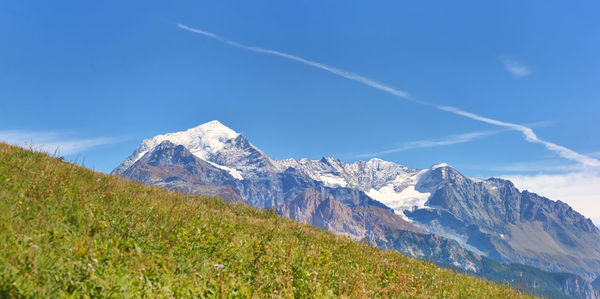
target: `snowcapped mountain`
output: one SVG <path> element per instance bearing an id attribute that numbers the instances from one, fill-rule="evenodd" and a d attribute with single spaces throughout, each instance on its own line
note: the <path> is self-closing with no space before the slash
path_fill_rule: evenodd
<path id="1" fill-rule="evenodd" d="M 563 203 L 550 200 L 525 191 L 520 193 L 509 181 L 494 179 L 485 180 L 466 177 L 448 164 L 436 164 L 426 169 L 415 169 L 378 159 L 348 163 L 329 157 L 318 160 L 300 159 L 274 160 L 249 142 L 243 135 L 230 129 L 217 121 L 213 121 L 185 131 L 160 135 L 145 140 L 112 174 L 189 193 L 217 194 L 223 192 L 236 201 L 243 201 L 259 208 L 275 208 L 284 215 L 324 227 L 349 235 L 406 252 L 417 252 L 419 246 L 435 246 L 441 244 L 433 239 L 417 242 L 420 231 L 451 239 L 470 251 L 503 263 L 521 263 L 552 271 L 563 271 L 578 274 L 591 281 L 600 274 L 600 231 L 590 221 Z M 447 243 L 443 252 L 422 249 L 445 263 L 476 266 L 477 260 L 467 253 L 458 255 L 458 247 Z M 230 188 L 225 190 L 215 188 L 217 186 Z M 408 230 L 412 233 L 397 233 Z M 401 217 L 391 217 L 394 213 Z"/>
<path id="2" fill-rule="evenodd" d="M 427 200 L 437 186 L 429 181 L 427 174 L 430 170 L 418 170 L 409 168 L 405 166 L 375 158 L 368 161 L 359 161 L 352 163 L 345 163 L 331 157 L 325 157 L 320 160 L 298 159 L 273 160 L 256 147 L 246 140 L 243 134 L 236 132 L 215 120 L 193 128 L 179 132 L 160 135 L 144 140 L 134 153 L 119 165 L 112 173 L 120 176 L 137 161 L 164 141 L 168 141 L 176 145 L 181 145 L 188 149 L 193 155 L 220 169 L 227 171 L 230 175 L 239 180 L 260 178 L 270 174 L 282 174 L 290 168 L 303 175 L 330 188 L 344 187 L 362 191 L 372 198 L 395 210 L 400 216 L 404 210 L 424 207 Z M 435 164 L 432 169 L 441 166 Z"/>
<path id="3" fill-rule="evenodd" d="M 149 139 L 145 139 L 132 155 L 130 156 L 115 169 L 113 173 L 117 174 L 121 173 L 141 158 L 148 152 L 164 141 L 169 141 L 176 145 L 182 145 L 188 149 L 191 153 L 200 158 L 206 160 L 210 155 L 214 155 L 224 148 L 226 142 L 238 137 L 240 134 L 233 131 L 215 120 L 185 131 L 160 135 L 154 137 Z"/>
<path id="4" fill-rule="evenodd" d="M 276 165 L 278 163 L 270 158 L 257 148 L 246 140 L 243 134 L 236 132 L 225 126 L 215 119 L 199 126 L 184 131 L 159 135 L 149 139 L 145 139 L 132 155 L 120 164 L 112 173 L 117 175 L 121 174 L 147 153 L 151 151 L 164 141 L 168 141 L 176 145 L 181 145 L 188 149 L 193 155 L 211 164 L 216 167 L 224 170 L 238 180 L 242 180 L 246 177 L 255 177 L 266 172 L 273 172 L 279 170 Z"/>
<path id="5" fill-rule="evenodd" d="M 401 214 L 404 209 L 411 209 L 416 206 L 422 207 L 429 194 L 425 192 L 419 192 L 414 189 L 417 182 L 424 172 L 393 163 L 377 159 L 372 159 L 368 161 L 359 161 L 352 163 L 346 163 L 330 157 L 325 157 L 317 161 L 305 159 L 288 159 L 277 162 L 285 168 L 290 167 L 301 171 L 313 179 L 331 187 L 349 187 L 365 192 L 368 196 L 385 204 Z"/>

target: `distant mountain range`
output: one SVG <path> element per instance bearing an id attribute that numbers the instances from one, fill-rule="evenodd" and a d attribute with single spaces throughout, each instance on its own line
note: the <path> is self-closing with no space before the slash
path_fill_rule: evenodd
<path id="1" fill-rule="evenodd" d="M 113 174 L 144 183 L 177 190 L 185 193 L 217 195 L 231 202 L 246 203 L 258 208 L 274 209 L 281 215 L 384 248 L 398 250 L 412 256 L 433 261 L 439 264 L 464 270 L 498 281 L 516 281 L 524 272 L 536 277 L 545 277 L 546 291 L 577 297 L 598 298 L 600 293 L 591 283 L 600 276 L 600 230 L 589 220 L 562 202 L 550 200 L 530 192 L 517 190 L 510 181 L 493 178 L 484 180 L 466 177 L 447 164 L 437 164 L 428 169 L 415 169 L 378 159 L 348 163 L 329 157 L 317 161 L 305 159 L 274 160 L 251 144 L 245 137 L 215 120 L 186 131 L 161 135 L 146 140 L 114 170 Z M 573 273 L 557 275 L 543 271 Z"/>

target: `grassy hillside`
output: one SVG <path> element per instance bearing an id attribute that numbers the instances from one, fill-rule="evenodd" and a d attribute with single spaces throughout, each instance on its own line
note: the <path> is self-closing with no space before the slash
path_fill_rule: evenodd
<path id="1" fill-rule="evenodd" d="M 188 297 L 194 296 L 263 297 L 267 294 L 276 296 L 323 297 L 343 296 L 350 297 L 501 297 L 510 298 L 522 296 L 511 288 L 490 283 L 480 279 L 455 273 L 426 262 L 408 258 L 396 252 L 383 251 L 276 216 L 273 212 L 258 210 L 243 205 L 229 204 L 217 198 L 184 195 L 175 192 L 142 185 L 91 171 L 47 156 L 0 143 L 0 297 L 66 297 L 114 296 L 119 297 L 161 296 Z"/>

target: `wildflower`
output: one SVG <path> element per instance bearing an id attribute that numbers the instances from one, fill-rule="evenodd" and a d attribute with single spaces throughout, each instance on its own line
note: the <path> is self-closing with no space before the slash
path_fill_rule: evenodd
<path id="1" fill-rule="evenodd" d="M 88 269 L 92 272 L 95 272 L 95 270 L 91 264 L 89 263 L 87 264 L 85 264 L 80 267 L 84 270 Z"/>
<path id="2" fill-rule="evenodd" d="M 24 203 L 22 201 L 18 201 L 18 204 L 21 205 Z"/>
<path id="3" fill-rule="evenodd" d="M 224 268 L 224 265 L 219 263 L 215 263 L 214 266 L 216 270 L 220 270 Z"/>
<path id="4" fill-rule="evenodd" d="M 98 261 L 98 260 L 94 258 L 91 252 L 90 251 L 88 258 L 88 260 L 94 263 L 97 263 Z"/>

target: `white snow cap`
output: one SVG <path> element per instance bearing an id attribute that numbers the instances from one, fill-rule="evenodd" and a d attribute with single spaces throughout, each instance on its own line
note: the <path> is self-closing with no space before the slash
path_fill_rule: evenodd
<path id="1" fill-rule="evenodd" d="M 239 136 L 239 134 L 216 120 L 214 120 L 181 132 L 158 135 L 150 139 L 144 140 L 143 144 L 146 145 L 147 151 L 151 150 L 156 146 L 166 140 L 167 140 L 177 145 L 182 145 L 188 149 L 196 156 L 203 159 L 207 159 L 207 154 L 211 153 L 215 153 L 222 149 L 226 141 L 233 139 Z M 136 160 L 142 157 L 144 153 L 140 153 Z"/>
<path id="2" fill-rule="evenodd" d="M 431 167 L 432 170 L 435 169 L 443 167 L 452 167 L 452 166 L 446 163 L 437 163 L 439 164 L 435 164 L 432 166 Z"/>
<path id="3" fill-rule="evenodd" d="M 200 158 L 206 160 L 208 155 L 216 153 L 223 148 L 226 142 L 232 139 L 237 138 L 240 134 L 227 127 L 218 121 L 214 120 L 184 131 L 159 135 L 152 138 L 144 140 L 134 153 L 116 168 L 114 172 L 117 173 L 124 171 L 147 153 L 152 150 L 161 143 L 168 140 L 176 145 L 182 145 L 188 149 L 191 153 Z"/>

